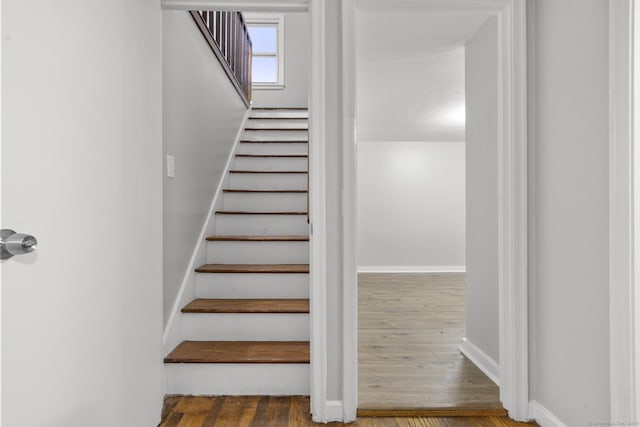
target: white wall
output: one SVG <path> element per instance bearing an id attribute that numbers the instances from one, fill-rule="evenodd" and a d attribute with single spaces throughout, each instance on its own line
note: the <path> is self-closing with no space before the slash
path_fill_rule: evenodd
<path id="1" fill-rule="evenodd" d="M 163 38 L 164 142 L 164 153 L 175 157 L 175 178 L 163 177 L 164 201 L 163 205 L 164 225 L 164 317 L 166 323 L 207 215 L 216 189 L 223 176 L 224 169 L 246 109 L 239 96 L 188 12 L 184 11 L 163 11 Z"/>
<path id="2" fill-rule="evenodd" d="M 6 0 L 2 2 L 2 225 L 35 235 L 40 242 L 36 253 L 2 262 L 2 423 L 7 427 L 157 426 L 161 412 L 162 256 L 162 73 L 161 12 L 159 0 L 114 0 L 103 2 Z"/>
<path id="3" fill-rule="evenodd" d="M 310 27 L 309 14 L 305 12 L 285 13 L 285 89 L 254 89 L 252 93 L 252 107 L 300 107 L 304 108 L 308 107 L 310 48 Z"/>
<path id="4" fill-rule="evenodd" d="M 466 258 L 467 262 L 466 299 L 467 314 L 466 321 L 466 339 L 496 362 L 499 362 L 498 235 L 498 165 L 497 161 L 498 145 L 498 68 L 497 19 L 493 16 L 483 25 L 475 36 L 466 44 L 466 141 L 467 145 L 466 156 L 467 171 L 466 182 L 466 204 L 467 208 L 466 225 L 467 235 Z"/>
<path id="5" fill-rule="evenodd" d="M 465 263 L 465 142 L 412 142 L 358 141 L 358 264 L 361 271 L 393 271 L 447 271 L 464 270 Z"/>
<path id="6" fill-rule="evenodd" d="M 530 83 L 530 140 L 533 172 L 530 214 L 534 239 L 531 251 L 531 282 L 530 286 L 532 326 L 531 346 L 533 369 L 531 376 L 531 396 L 569 426 L 580 426 L 592 422 L 609 422 L 608 201 L 608 2 L 600 0 L 537 0 L 529 3 L 529 25 L 533 32 L 535 42 L 531 50 L 529 75 Z"/>

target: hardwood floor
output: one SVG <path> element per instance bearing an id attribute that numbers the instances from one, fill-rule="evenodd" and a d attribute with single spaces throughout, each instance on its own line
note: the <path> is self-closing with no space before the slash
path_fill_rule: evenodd
<path id="1" fill-rule="evenodd" d="M 442 274 L 423 273 L 417 274 L 393 274 L 361 273 L 359 278 L 359 408 L 363 413 L 370 414 L 369 410 L 454 408 L 468 410 L 504 411 L 499 401 L 499 389 L 490 379 L 460 353 L 458 349 L 465 334 L 465 275 L 460 273 Z"/>
<path id="2" fill-rule="evenodd" d="M 301 396 L 283 397 L 255 396 L 221 396 L 215 397 L 193 396 L 167 396 L 165 400 L 162 421 L 158 427 L 301 427 L 326 425 L 312 422 L 309 409 L 309 398 Z M 351 424 L 337 423 L 329 423 L 330 426 L 379 427 L 479 427 L 498 426 L 502 427 L 532 425 L 511 420 L 503 416 L 480 417 L 435 418 L 417 417 L 359 417 L 357 421 Z"/>

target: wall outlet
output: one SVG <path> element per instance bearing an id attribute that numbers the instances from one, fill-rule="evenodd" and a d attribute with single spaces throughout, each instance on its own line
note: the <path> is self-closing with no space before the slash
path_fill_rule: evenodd
<path id="1" fill-rule="evenodd" d="M 166 159 L 167 167 L 167 177 L 174 178 L 175 178 L 175 160 L 173 156 L 169 155 L 168 154 Z"/>

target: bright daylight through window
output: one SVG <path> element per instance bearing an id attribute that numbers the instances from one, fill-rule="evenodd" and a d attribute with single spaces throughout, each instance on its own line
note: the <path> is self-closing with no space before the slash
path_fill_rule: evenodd
<path id="1" fill-rule="evenodd" d="M 280 15 L 264 15 L 256 16 L 247 14 L 246 19 L 247 26 L 252 42 L 252 83 L 255 88 L 275 88 L 279 89 L 284 87 L 284 73 L 283 66 L 284 60 L 283 43 L 283 17 Z"/>

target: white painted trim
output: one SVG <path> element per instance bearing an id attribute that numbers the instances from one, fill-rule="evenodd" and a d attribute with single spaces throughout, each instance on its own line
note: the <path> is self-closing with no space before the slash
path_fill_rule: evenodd
<path id="1" fill-rule="evenodd" d="M 245 126 L 251 111 L 251 107 L 246 111 L 237 133 L 222 175 L 212 199 L 208 213 L 197 239 L 194 243 L 194 250 L 191 257 L 184 274 L 182 282 L 174 303 L 162 337 L 162 342 L 163 354 L 167 354 L 180 341 L 181 321 L 181 308 L 191 299 L 195 297 L 195 270 L 199 261 L 205 258 L 206 243 L 205 239 L 211 222 L 213 221 L 215 214 L 216 206 L 221 198 L 224 183 L 230 169 L 240 142 Z M 164 375 L 163 386 L 166 386 L 166 375 Z"/>
<path id="2" fill-rule="evenodd" d="M 512 418 L 519 420 L 528 420 L 528 299 L 527 264 L 528 208 L 527 149 L 526 0 L 505 0 L 497 14 L 499 25 L 500 88 L 499 151 L 499 237 L 500 369 L 500 399 Z M 343 377 L 353 382 L 357 377 L 357 367 L 352 359 L 357 352 L 357 340 L 347 341 L 346 337 L 352 337 L 357 326 L 356 279 L 354 273 L 356 268 L 355 245 L 355 219 L 357 215 L 354 196 L 356 191 L 355 140 L 353 133 L 355 110 L 354 78 L 355 60 L 351 54 L 353 41 L 348 32 L 343 41 L 343 87 L 346 88 L 343 103 L 344 126 L 343 133 L 343 189 L 342 202 L 344 214 L 342 228 L 344 235 L 343 250 L 344 254 L 343 313 L 349 314 L 343 318 L 344 356 Z M 435 7 L 438 12 L 444 8 L 463 10 L 495 10 L 496 2 L 492 1 L 399 1 L 407 7 Z M 344 387 L 345 413 L 347 409 L 346 399 L 355 399 L 357 390 Z M 355 0 L 344 0 L 342 8 L 353 10 Z"/>
<path id="3" fill-rule="evenodd" d="M 219 0 L 161 0 L 161 5 L 162 9 L 171 10 L 207 10 L 230 11 L 257 12 L 304 12 L 309 10 L 310 0 Z"/>
<path id="4" fill-rule="evenodd" d="M 357 230 L 357 134 L 357 104 L 356 65 L 355 4 L 354 0 L 342 0 L 342 25 L 342 126 L 343 147 L 342 156 L 342 194 L 341 203 L 343 212 L 342 229 L 343 272 L 342 315 L 343 329 L 342 334 L 343 343 L 342 392 L 344 417 L 343 422 L 350 422 L 356 419 L 358 396 L 358 331 L 357 316 L 358 312 L 357 281 L 357 257 L 356 252 Z"/>
<path id="5" fill-rule="evenodd" d="M 528 275 L 528 216 L 527 119 L 527 41 L 526 0 L 510 0 L 498 16 L 499 27 L 500 89 L 499 105 L 498 174 L 498 194 L 503 195 L 499 200 L 498 214 L 499 234 L 499 277 L 498 282 L 500 330 L 500 398 L 510 417 L 522 421 L 528 420 L 529 384 Z"/>
<path id="6" fill-rule="evenodd" d="M 498 386 L 500 385 L 499 376 L 499 365 L 494 360 L 466 338 L 463 338 L 461 346 L 459 348 L 460 352 L 465 356 L 473 363 Z"/>
<path id="7" fill-rule="evenodd" d="M 327 399 L 327 357 L 327 331 L 326 256 L 327 247 L 326 242 L 327 225 L 326 214 L 326 112 L 326 69 L 325 32 L 326 18 L 325 5 L 322 0 L 312 0 L 310 12 L 311 45 L 309 129 L 309 154 L 310 158 L 309 169 L 310 175 L 309 202 L 311 230 L 310 237 L 310 355 L 311 388 L 310 393 L 311 411 L 314 422 L 328 422 L 330 414 Z"/>
<path id="8" fill-rule="evenodd" d="M 529 404 L 529 413 L 532 419 L 533 419 L 542 427 L 568 427 L 564 423 L 546 408 L 536 401 L 530 401 Z"/>
<path id="9" fill-rule="evenodd" d="M 344 413 L 343 410 L 343 405 L 342 401 L 332 401 L 326 401 L 326 414 L 327 418 L 326 422 L 342 421 Z"/>
<path id="10" fill-rule="evenodd" d="M 638 392 L 637 340 L 636 319 L 637 311 L 635 281 L 635 258 L 634 235 L 638 231 L 634 225 L 635 208 L 634 203 L 635 190 L 634 149 L 634 19 L 635 9 L 633 0 L 610 0 L 609 5 L 609 74 L 610 98 L 609 111 L 610 123 L 609 160 L 609 273 L 610 287 L 609 300 L 610 332 L 610 388 L 611 422 L 615 424 L 637 421 L 640 408 Z"/>
<path id="11" fill-rule="evenodd" d="M 466 266 L 358 266 L 357 271 L 360 273 L 466 273 Z"/>
<path id="12" fill-rule="evenodd" d="M 4 383 L 1 382 L 2 376 L 2 326 L 2 318 L 1 314 L 2 302 L 2 282 L 2 267 L 4 263 L 0 263 L 0 385 Z M 2 151 L 1 149 L 2 145 L 2 104 L 0 101 L 0 154 Z M 2 387 L 0 386 L 0 426 L 2 426 L 2 404 L 3 400 Z M 0 34 L 2 34 L 2 3 L 0 0 Z M 0 193 L 0 224 L 4 225 L 1 214 L 2 210 L 2 198 Z M 1 48 L 0 51 L 0 82 L 2 81 L 2 61 Z M 0 185 L 1 183 L 2 171 L 1 162 L 0 163 Z M 0 84 L 0 99 L 2 99 L 2 85 Z"/>

